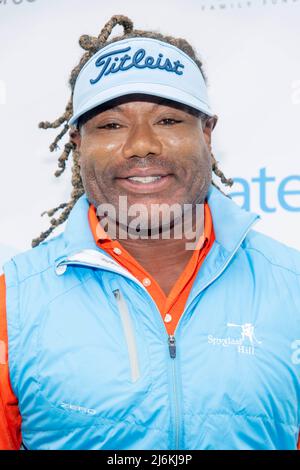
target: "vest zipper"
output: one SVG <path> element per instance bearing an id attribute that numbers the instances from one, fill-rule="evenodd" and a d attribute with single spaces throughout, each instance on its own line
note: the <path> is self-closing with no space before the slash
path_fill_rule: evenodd
<path id="1" fill-rule="evenodd" d="M 171 335 L 168 336 L 169 353 L 171 358 L 174 359 L 176 358 L 176 343 L 175 336 L 171 334 Z"/>
<path id="2" fill-rule="evenodd" d="M 184 311 L 180 317 L 175 329 L 174 334 L 168 335 L 168 340 L 169 354 L 172 361 L 171 365 L 172 369 L 173 379 L 173 386 L 175 417 L 175 450 L 179 450 L 180 426 L 180 404 L 178 399 L 177 382 L 177 373 L 176 360 L 176 342 L 175 333 L 179 326 L 184 315 L 192 306 L 196 301 L 198 294 L 190 303 L 186 305 Z M 236 251 L 235 249 L 227 261 L 213 278 L 209 282 L 205 284 L 201 290 L 201 292 L 219 277 L 223 271 L 224 271 L 234 255 Z M 237 247 L 239 247 L 242 241 L 245 237 L 253 225 L 253 222 L 247 229 L 244 233 Z"/>
<path id="3" fill-rule="evenodd" d="M 127 305 L 124 298 L 119 289 L 115 289 L 113 292 L 115 298 L 117 302 L 118 308 L 120 315 L 127 346 L 128 352 L 131 371 L 131 381 L 134 383 L 139 379 L 140 375 L 137 347 L 136 342 L 134 330 L 131 317 L 130 316 Z"/>
<path id="4" fill-rule="evenodd" d="M 177 370 L 176 351 L 176 340 L 174 335 L 170 334 L 168 337 L 169 352 L 171 361 L 172 375 L 173 390 L 174 402 L 174 407 L 175 413 L 174 411 L 175 433 L 175 450 L 179 449 L 180 425 L 180 404 L 178 395 L 177 374 Z"/>

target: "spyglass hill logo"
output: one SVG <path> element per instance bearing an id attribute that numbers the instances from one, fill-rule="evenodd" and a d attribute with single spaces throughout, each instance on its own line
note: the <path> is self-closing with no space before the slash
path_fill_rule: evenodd
<path id="1" fill-rule="evenodd" d="M 212 10 L 224 10 L 245 8 L 254 7 L 263 7 L 272 6 L 287 5 L 291 5 L 296 3 L 300 3 L 300 0 L 206 0 L 200 2 L 201 9 L 207 11 Z"/>
<path id="2" fill-rule="evenodd" d="M 237 333 L 235 336 L 217 337 L 213 335 L 208 335 L 208 344 L 215 346 L 220 346 L 225 348 L 230 347 L 235 347 L 239 354 L 255 355 L 255 347 L 261 344 L 263 342 L 257 338 L 255 331 L 255 325 L 249 322 L 243 324 L 239 324 L 232 322 L 228 322 L 226 326 L 229 330 L 236 329 Z"/>
<path id="3" fill-rule="evenodd" d="M 33 3 L 37 0 L 0 0 L 0 6 L 5 5 L 17 5 L 29 3 Z"/>

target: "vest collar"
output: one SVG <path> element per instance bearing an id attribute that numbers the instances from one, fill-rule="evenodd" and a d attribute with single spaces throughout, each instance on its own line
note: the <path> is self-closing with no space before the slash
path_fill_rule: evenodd
<path id="1" fill-rule="evenodd" d="M 231 198 L 226 196 L 214 186 L 210 185 L 207 197 L 207 199 L 212 215 L 214 231 L 216 240 L 226 251 L 231 252 L 239 245 L 241 244 L 244 238 L 242 234 L 247 234 L 249 228 L 255 224 L 261 217 L 257 214 L 253 212 L 247 211 L 236 204 Z"/>

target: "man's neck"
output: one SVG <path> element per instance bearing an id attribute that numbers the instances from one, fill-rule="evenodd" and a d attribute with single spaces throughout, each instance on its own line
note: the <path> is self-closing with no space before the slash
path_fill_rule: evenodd
<path id="1" fill-rule="evenodd" d="M 158 283 L 167 296 L 182 272 L 192 255 L 193 251 L 186 249 L 186 240 L 181 239 L 181 240 L 174 239 L 166 240 L 132 240 L 129 239 L 120 241 L 122 245 L 128 252 Z"/>
<path id="2" fill-rule="evenodd" d="M 164 239 L 161 234 L 156 240 L 150 237 L 143 239 L 133 239 L 129 237 L 125 239 L 119 240 L 120 243 L 131 256 L 153 277 L 154 277 L 166 295 L 167 295 L 189 261 L 193 253 L 193 248 L 203 233 L 204 225 L 204 219 L 201 224 L 196 224 L 195 213 L 190 230 L 186 235 L 182 224 L 182 235 L 179 239 L 174 236 L 174 230 L 170 230 L 170 238 Z M 190 238 L 193 233 L 195 238 Z M 201 233 L 198 232 L 201 227 Z"/>

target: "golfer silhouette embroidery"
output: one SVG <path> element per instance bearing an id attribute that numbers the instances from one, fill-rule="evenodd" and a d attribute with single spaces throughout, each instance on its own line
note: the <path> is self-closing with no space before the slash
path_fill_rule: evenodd
<path id="1" fill-rule="evenodd" d="M 257 344 L 261 344 L 261 341 L 258 340 L 255 335 L 254 330 L 254 325 L 253 325 L 250 323 L 246 323 L 242 325 L 231 323 L 227 323 L 227 326 L 230 327 L 237 327 L 241 328 L 241 338 L 243 342 L 244 342 L 247 337 L 251 344 L 252 345 L 253 345 L 255 341 Z"/>

